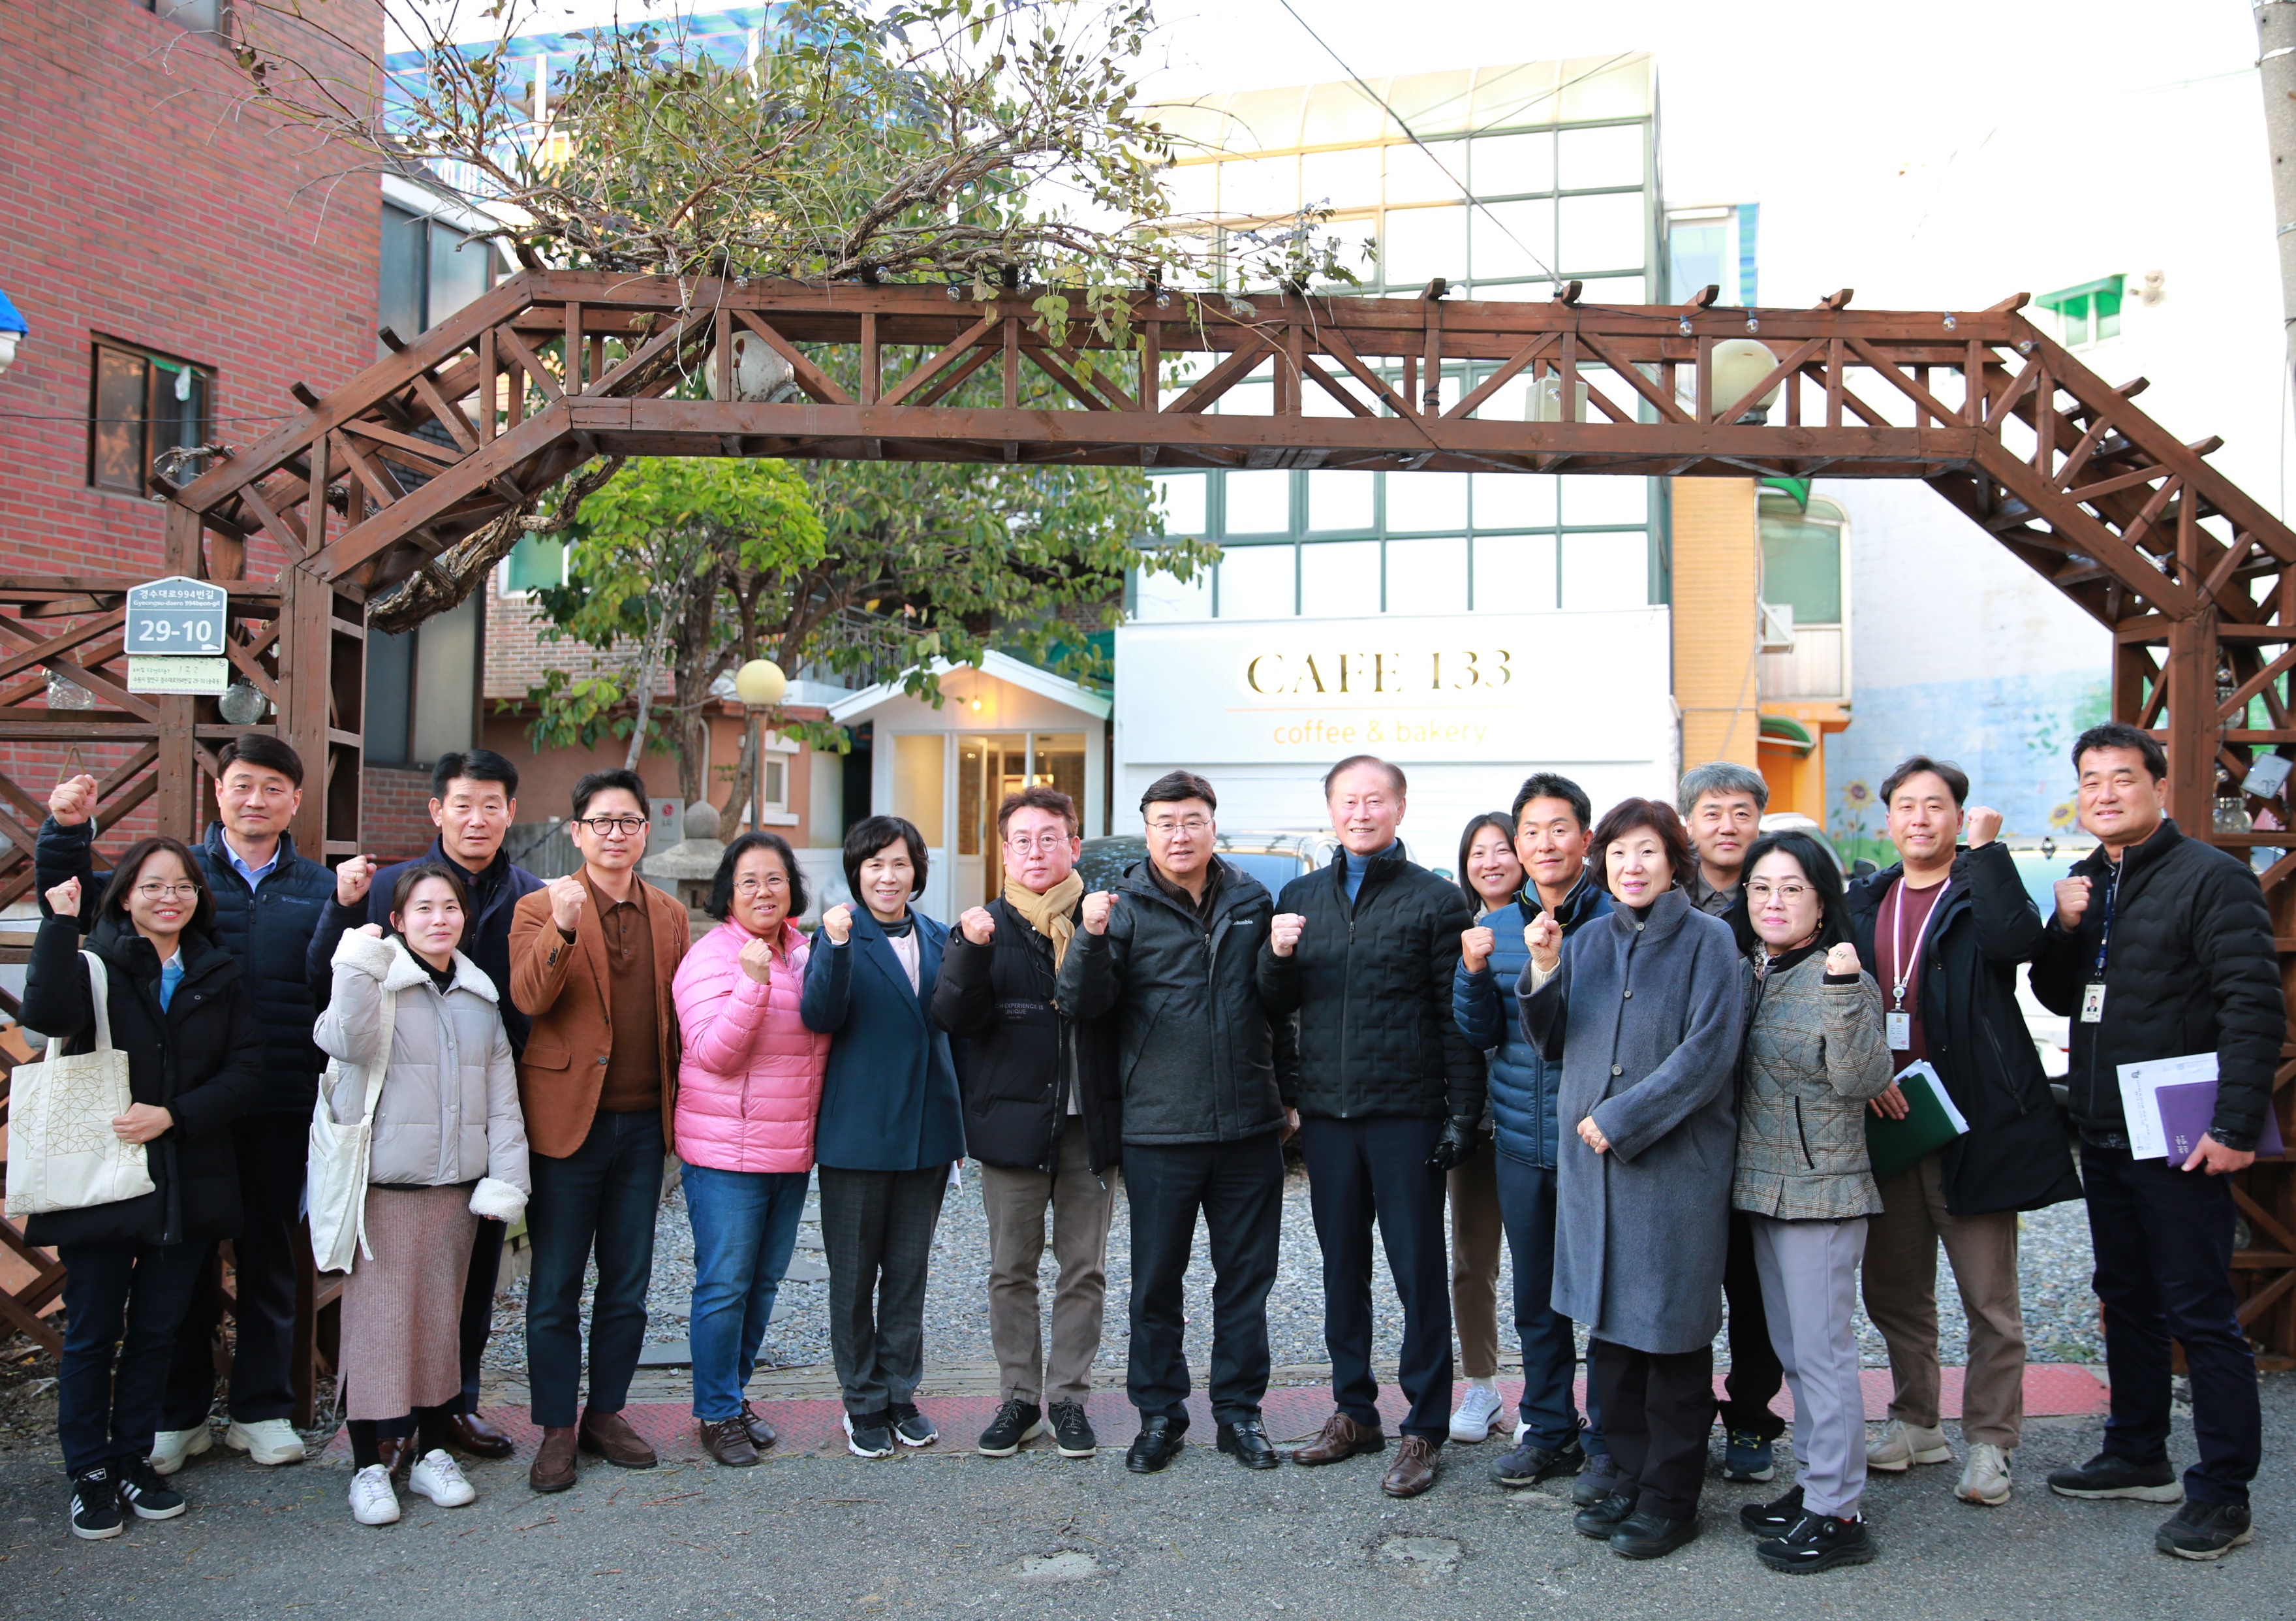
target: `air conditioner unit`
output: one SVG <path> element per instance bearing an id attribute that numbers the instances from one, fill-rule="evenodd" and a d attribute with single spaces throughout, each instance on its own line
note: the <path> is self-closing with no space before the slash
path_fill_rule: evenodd
<path id="1" fill-rule="evenodd" d="M 1765 653 L 1790 652 L 1795 645 L 1794 611 L 1791 605 L 1758 603 L 1758 626 L 1759 651 Z"/>

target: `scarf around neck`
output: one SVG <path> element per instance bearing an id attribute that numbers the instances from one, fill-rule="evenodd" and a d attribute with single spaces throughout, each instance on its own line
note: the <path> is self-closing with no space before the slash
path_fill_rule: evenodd
<path id="1" fill-rule="evenodd" d="M 1032 892 L 1008 876 L 1004 884 L 1001 898 L 1038 933 L 1052 940 L 1056 974 L 1059 970 L 1076 928 L 1073 915 L 1085 890 L 1081 878 L 1072 870 L 1063 880 L 1041 894 Z"/>

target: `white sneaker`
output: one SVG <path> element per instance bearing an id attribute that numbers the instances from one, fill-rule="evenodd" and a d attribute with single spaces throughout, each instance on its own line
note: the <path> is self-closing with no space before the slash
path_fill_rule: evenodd
<path id="1" fill-rule="evenodd" d="M 1893 1419 L 1888 1424 L 1880 1438 L 1867 1449 L 1866 1459 L 1868 1469 L 1890 1473 L 1905 1472 L 1915 1464 L 1928 1465 L 1949 1462 L 1953 1454 L 1941 1428 L 1912 1427 L 1902 1420 Z"/>
<path id="2" fill-rule="evenodd" d="M 400 1506 L 391 1485 L 388 1467 L 379 1463 L 357 1470 L 349 1485 L 348 1500 L 357 1523 L 367 1526 L 382 1526 L 397 1522 L 400 1517 Z"/>
<path id="3" fill-rule="evenodd" d="M 2011 1464 L 2009 1455 L 1994 1444 L 1976 1444 L 1972 1448 L 1956 1489 L 1957 1497 L 1965 1502 L 1984 1506 L 1998 1506 L 2007 1502 L 2012 1494 Z"/>
<path id="4" fill-rule="evenodd" d="M 1449 1421 L 1449 1436 L 1452 1441 L 1466 1444 L 1480 1443 L 1487 1438 L 1504 1405 L 1502 1399 L 1495 1389 L 1480 1385 L 1470 1385 Z"/>
<path id="5" fill-rule="evenodd" d="M 282 1418 L 246 1423 L 233 1419 L 228 1426 L 224 1437 L 226 1447 L 248 1453 L 253 1462 L 268 1466 L 297 1464 L 306 1461 L 304 1443 L 291 1424 Z"/>
<path id="6" fill-rule="evenodd" d="M 213 1445 L 213 1431 L 209 1424 L 202 1422 L 193 1428 L 156 1431 L 149 1460 L 155 1472 L 164 1477 L 176 1473 L 187 1458 L 207 1452 Z"/>
<path id="7" fill-rule="evenodd" d="M 448 1508 L 464 1506 L 474 1501 L 475 1493 L 455 1460 L 444 1450 L 433 1449 L 414 1463 L 409 1474 L 410 1489 L 430 1499 L 436 1505 Z"/>

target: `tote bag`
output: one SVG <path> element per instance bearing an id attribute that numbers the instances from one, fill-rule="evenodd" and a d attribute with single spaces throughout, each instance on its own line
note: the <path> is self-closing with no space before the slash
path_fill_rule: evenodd
<path id="1" fill-rule="evenodd" d="M 10 1218 L 117 1203 L 153 1192 L 144 1144 L 124 1142 L 111 1123 L 133 1103 L 127 1054 L 113 1048 L 108 1014 L 108 973 L 101 959 L 84 950 L 80 954 L 89 972 L 94 1014 L 94 1051 L 66 1057 L 53 1037 L 47 1041 L 44 1061 L 16 1066 L 11 1089 L 5 1210 Z"/>
<path id="2" fill-rule="evenodd" d="M 308 1141 L 306 1197 L 313 1255 L 317 1271 L 348 1272 L 359 1253 L 373 1258 L 364 1231 L 365 1195 L 367 1189 L 374 1114 L 391 1053 L 398 992 L 384 991 L 381 1000 L 380 1043 L 375 1062 L 363 1066 L 331 1059 L 322 1078 Z M 338 1123 L 333 1117 L 331 1098 L 337 1083 L 353 1070 L 365 1069 L 363 1110 L 357 1121 Z"/>

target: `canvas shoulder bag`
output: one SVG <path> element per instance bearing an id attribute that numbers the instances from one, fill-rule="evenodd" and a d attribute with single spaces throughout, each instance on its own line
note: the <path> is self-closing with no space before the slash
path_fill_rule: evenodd
<path id="1" fill-rule="evenodd" d="M 313 1255 L 317 1271 L 348 1272 L 359 1253 L 373 1258 L 364 1232 L 364 1215 L 370 1166 L 373 1120 L 391 1054 L 398 992 L 381 992 L 381 1037 L 375 1061 L 363 1066 L 331 1058 L 322 1077 L 308 1141 L 306 1198 Z M 351 1071 L 365 1069 L 362 1113 L 356 1121 L 336 1122 L 331 1099 L 337 1083 Z"/>
<path id="2" fill-rule="evenodd" d="M 108 1012 L 108 970 L 94 952 L 80 951 L 91 984 L 94 1046 L 91 1053 L 63 1055 L 59 1040 L 49 1038 L 42 1061 L 15 1067 L 11 1086 L 4 1211 L 11 1219 L 119 1202 L 153 1192 L 145 1145 L 121 1140 L 111 1123 L 133 1104 L 127 1055 L 112 1045 Z"/>

